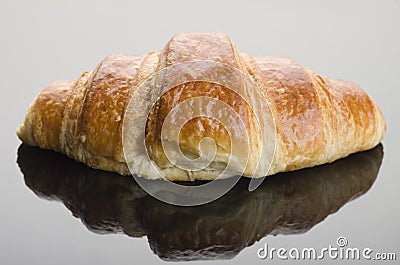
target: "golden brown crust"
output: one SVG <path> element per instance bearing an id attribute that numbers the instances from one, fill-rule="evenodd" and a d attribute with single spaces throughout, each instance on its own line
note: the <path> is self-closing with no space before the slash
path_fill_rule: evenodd
<path id="1" fill-rule="evenodd" d="M 29 109 L 29 113 L 26 117 L 23 127 L 19 128 L 17 133 L 21 140 L 26 143 L 35 146 L 39 146 L 45 149 L 52 149 L 58 151 L 63 151 L 60 145 L 59 138 L 61 125 L 63 118 L 64 107 L 72 90 L 74 82 L 69 80 L 61 80 L 52 83 L 43 89 Z"/>
<path id="2" fill-rule="evenodd" d="M 313 71 L 305 69 L 289 58 L 272 56 L 256 56 L 255 58 L 262 72 L 264 81 L 263 90 L 265 96 L 273 102 L 272 107 L 274 113 L 277 130 L 277 147 L 276 158 L 270 174 L 283 171 L 288 171 L 334 161 L 355 152 L 369 149 L 375 146 L 382 140 L 385 129 L 385 124 L 381 113 L 376 105 L 364 91 L 356 85 L 352 83 L 335 79 L 325 79 Z"/>
<path id="3" fill-rule="evenodd" d="M 156 161 L 157 165 L 162 168 L 172 167 L 165 156 L 161 142 L 161 130 L 166 117 L 170 111 L 184 101 L 193 98 L 202 96 L 214 98 L 229 105 L 235 112 L 239 114 L 247 130 L 251 130 L 250 120 L 254 118 L 250 107 L 243 98 L 239 95 L 220 85 L 207 82 L 190 82 L 176 87 L 168 91 L 158 100 L 155 111 L 151 113 L 149 121 L 156 121 L 153 126 L 148 126 L 146 141 L 147 147 L 152 160 Z M 229 133 L 222 123 L 216 119 L 198 117 L 186 122 L 179 134 L 179 144 L 182 150 L 185 155 L 197 157 L 200 155 L 199 144 L 202 139 L 209 137 L 215 140 L 217 145 L 217 153 L 214 162 L 214 166 L 218 166 L 218 163 L 227 164 L 231 150 L 231 143 Z M 215 107 L 210 104 L 208 107 L 204 105 L 203 106 L 211 117 Z M 249 137 L 257 137 L 252 135 Z"/>
<path id="4" fill-rule="evenodd" d="M 121 135 L 122 131 L 122 124 L 124 112 L 129 99 L 131 83 L 136 77 L 139 68 L 145 57 L 125 54 L 112 54 L 102 61 L 92 75 L 87 89 L 81 116 L 79 119 L 78 137 L 82 138 L 82 142 L 84 149 L 89 150 L 93 155 L 116 159 L 118 162 L 124 162 L 121 137 L 115 137 L 115 135 Z"/>
<path id="5" fill-rule="evenodd" d="M 335 79 L 325 79 L 316 73 L 304 68 L 289 58 L 272 56 L 255 56 L 239 53 L 229 37 L 222 33 L 179 33 L 171 39 L 161 53 L 153 52 L 145 56 L 138 56 L 126 54 L 114 54 L 104 59 L 94 71 L 85 73 L 75 81 L 58 81 L 45 88 L 32 105 L 22 126 L 17 133 L 21 140 L 25 143 L 59 151 L 92 167 L 124 174 L 130 174 L 124 158 L 122 146 L 122 121 L 130 98 L 143 81 L 162 68 L 195 60 L 214 61 L 237 69 L 253 82 L 257 89 L 243 89 L 244 99 L 224 86 L 204 81 L 191 82 L 174 87 L 161 96 L 150 113 L 146 130 L 146 144 L 151 158 L 166 174 L 166 178 L 173 180 L 215 179 L 226 164 L 231 150 L 231 140 L 225 128 L 218 121 L 207 118 L 195 118 L 184 126 L 179 137 L 181 148 L 186 155 L 199 156 L 198 143 L 205 137 L 212 137 L 217 143 L 216 159 L 207 169 L 195 172 L 187 172 L 174 166 L 168 162 L 163 151 L 160 138 L 162 125 L 169 112 L 180 103 L 187 99 L 205 96 L 218 99 L 232 107 L 244 122 L 250 142 L 250 160 L 243 175 L 251 176 L 255 172 L 262 142 L 270 148 L 275 148 L 275 156 L 270 171 L 266 162 L 260 161 L 261 170 L 254 177 L 273 174 L 326 163 L 375 146 L 381 141 L 386 128 L 383 117 L 377 106 L 365 92 L 355 84 Z M 267 119 L 274 119 L 276 124 L 276 146 L 271 146 L 275 131 L 267 126 Z M 259 131 L 253 111 L 264 115 Z M 270 103 L 271 117 L 260 103 L 265 99 Z"/>
<path id="6" fill-rule="evenodd" d="M 160 97 L 149 117 L 147 126 L 146 143 L 150 157 L 161 169 L 176 168 L 168 160 L 164 153 L 161 141 L 161 132 L 166 116 L 179 104 L 186 100 L 202 96 L 217 99 L 231 107 L 241 118 L 249 134 L 250 150 L 250 159 L 246 172 L 249 176 L 255 170 L 256 164 L 251 162 L 257 161 L 259 136 L 254 124 L 255 118 L 251 107 L 241 95 L 221 85 L 204 81 L 197 81 L 182 84 L 169 90 Z M 182 33 L 173 37 L 164 48 L 160 63 L 161 67 L 167 67 L 171 65 L 200 60 L 217 62 L 242 70 L 240 58 L 233 43 L 224 33 Z M 195 118 L 189 121 L 183 126 L 179 136 L 179 144 L 184 154 L 190 157 L 198 157 L 200 153 L 199 144 L 202 138 L 210 137 L 215 141 L 217 149 L 216 156 L 208 169 L 212 175 L 217 175 L 216 171 L 226 167 L 229 161 L 231 150 L 231 140 L 226 124 L 222 124 L 216 115 L 218 106 L 204 103 L 198 106 L 208 117 L 212 117 L 216 119 L 206 118 Z M 187 174 L 174 171 L 176 180 L 210 179 L 210 177 L 203 176 L 204 172 L 193 172 Z M 176 120 L 172 121 L 176 124 Z"/>
<path id="7" fill-rule="evenodd" d="M 270 99 L 271 103 L 274 107 L 275 120 L 277 131 L 278 141 L 277 145 L 281 153 L 281 159 L 285 158 L 290 163 L 286 163 L 286 168 L 278 169 L 286 171 L 296 169 L 296 164 L 304 163 L 318 156 L 324 147 L 325 141 L 323 130 L 323 119 L 321 114 L 322 104 L 318 96 L 318 92 L 315 87 L 311 78 L 304 69 L 289 58 L 272 56 L 258 56 L 254 58 L 258 64 L 261 70 L 263 78 L 263 89 L 264 95 Z"/>
<path id="8" fill-rule="evenodd" d="M 219 32 L 213 32 L 211 33 L 180 33 L 175 35 L 166 45 L 163 50 L 161 58 L 161 67 L 166 67 L 174 64 L 197 60 L 208 60 L 223 63 L 232 67 L 240 68 L 240 61 L 239 56 L 233 43 L 226 34 Z"/>

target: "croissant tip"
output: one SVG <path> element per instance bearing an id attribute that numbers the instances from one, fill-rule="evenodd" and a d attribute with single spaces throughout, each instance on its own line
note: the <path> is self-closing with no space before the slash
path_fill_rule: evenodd
<path id="1" fill-rule="evenodd" d="M 26 142 L 25 131 L 23 127 L 25 126 L 23 125 L 22 125 L 16 130 L 16 134 L 18 137 L 22 142 Z"/>
<path id="2" fill-rule="evenodd" d="M 33 139 L 32 135 L 29 135 L 29 129 L 27 129 L 27 127 L 26 123 L 24 123 L 17 129 L 16 134 L 19 139 L 25 144 L 27 144 L 31 146 L 36 146 L 38 145 L 34 139 Z"/>

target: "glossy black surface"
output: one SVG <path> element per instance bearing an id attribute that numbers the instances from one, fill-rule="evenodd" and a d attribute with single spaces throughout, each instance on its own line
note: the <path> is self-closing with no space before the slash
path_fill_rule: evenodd
<path id="1" fill-rule="evenodd" d="M 304 233 L 348 202 L 364 194 L 375 181 L 383 157 L 382 144 L 372 150 L 355 154 L 333 163 L 313 168 L 275 175 L 267 179 L 259 188 L 252 192 L 248 191 L 248 179 L 242 178 L 236 186 L 221 198 L 208 204 L 195 207 L 178 207 L 161 202 L 144 192 L 133 178 L 89 168 L 60 154 L 21 144 L 18 153 L 18 163 L 23 173 L 26 185 L 41 198 L 61 201 L 90 231 L 101 234 L 110 233 L 123 233 L 131 237 L 147 236 L 151 248 L 160 258 L 172 261 L 213 259 L 229 259 L 238 254 L 241 250 L 268 235 Z"/>

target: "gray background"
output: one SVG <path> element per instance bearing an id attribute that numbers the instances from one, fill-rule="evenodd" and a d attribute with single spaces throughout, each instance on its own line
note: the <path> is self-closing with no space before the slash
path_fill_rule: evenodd
<path id="1" fill-rule="evenodd" d="M 121 235 L 98 235 L 90 232 L 60 203 L 38 199 L 24 184 L 22 176 L 15 162 L 17 148 L 20 143 L 14 132 L 21 123 L 30 103 L 45 85 L 55 80 L 76 78 L 85 70 L 93 69 L 110 52 L 124 52 L 140 54 L 153 50 L 160 50 L 173 34 L 180 31 L 210 31 L 219 30 L 228 33 L 241 51 L 253 54 L 285 55 L 293 58 L 306 67 L 314 70 L 325 76 L 337 77 L 357 83 L 367 91 L 380 107 L 386 119 L 388 129 L 383 142 L 385 155 L 378 178 L 370 191 L 363 197 L 349 203 L 305 234 L 293 236 L 269 236 L 244 250 L 232 260 L 224 262 L 237 264 L 266 263 L 256 258 L 256 250 L 267 242 L 272 246 L 318 247 L 333 244 L 339 235 L 345 235 L 354 246 L 369 246 L 381 251 L 396 251 L 399 258 L 399 189 L 400 181 L 398 162 L 400 105 L 398 101 L 400 82 L 400 0 L 370 1 L 246 1 L 237 4 L 232 1 L 142 1 L 138 4 L 131 1 L 2 1 L 0 11 L 1 98 L 0 111 L 2 128 L 1 132 L 0 223 L 0 264 L 133 264 L 139 261 L 154 264 L 164 262 L 151 252 L 145 238 L 136 239 Z"/>

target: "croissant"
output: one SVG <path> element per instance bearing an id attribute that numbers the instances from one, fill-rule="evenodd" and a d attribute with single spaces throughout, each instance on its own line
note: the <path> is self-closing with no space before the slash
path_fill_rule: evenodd
<path id="1" fill-rule="evenodd" d="M 332 162 L 353 153 L 373 148 L 382 140 L 386 127 L 382 114 L 371 98 L 357 85 L 341 80 L 322 77 L 316 73 L 301 66 L 289 58 L 273 56 L 252 56 L 239 52 L 228 36 L 219 32 L 206 33 L 179 33 L 170 40 L 161 52 L 153 52 L 140 56 L 129 54 L 110 54 L 91 72 L 85 72 L 76 80 L 57 81 L 47 86 L 33 102 L 17 135 L 26 144 L 60 152 L 91 167 L 126 175 L 134 173 L 150 179 L 162 178 L 174 181 L 187 180 L 210 180 L 238 175 L 256 178 Z M 199 66 L 203 67 L 199 75 Z"/>

